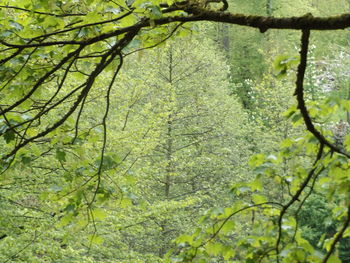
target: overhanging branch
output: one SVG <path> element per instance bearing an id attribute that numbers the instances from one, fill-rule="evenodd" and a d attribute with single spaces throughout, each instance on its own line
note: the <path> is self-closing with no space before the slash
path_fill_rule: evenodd
<path id="1" fill-rule="evenodd" d="M 281 18 L 249 15 L 228 13 L 224 12 L 212 11 L 205 10 L 196 10 L 196 13 L 200 11 L 200 15 L 185 17 L 171 17 L 160 19 L 155 21 L 155 24 L 165 24 L 174 21 L 182 22 L 199 21 L 206 21 L 221 22 L 257 28 L 264 32 L 269 29 L 293 29 L 298 30 L 302 29 L 317 30 L 331 30 L 344 29 L 350 27 L 350 13 L 329 17 L 313 17 L 310 13 L 303 16 L 295 17 L 285 17 Z M 187 12 L 193 11 L 193 9 L 186 9 Z"/>
<path id="2" fill-rule="evenodd" d="M 311 30 L 305 29 L 302 32 L 301 44 L 300 57 L 300 63 L 298 68 L 295 93 L 297 100 L 298 108 L 302 116 L 307 129 L 310 132 L 315 136 L 320 143 L 327 146 L 333 151 L 346 156 L 346 157 L 350 158 L 350 154 L 343 151 L 324 137 L 315 127 L 306 107 L 304 96 L 304 90 L 303 83 L 306 69 L 307 65 L 307 57 L 309 41 L 310 31 Z"/>
<path id="3" fill-rule="evenodd" d="M 200 15 L 169 16 L 154 20 L 148 19 L 143 19 L 139 22 L 127 27 L 121 28 L 117 30 L 102 34 L 82 41 L 73 40 L 62 40 L 37 43 L 17 44 L 9 43 L 3 40 L 0 40 L 0 44 L 13 49 L 21 49 L 26 48 L 59 45 L 89 45 L 113 37 L 129 32 L 142 30 L 140 29 L 150 27 L 157 25 L 164 25 L 176 22 L 186 22 L 205 21 L 220 22 L 256 28 L 263 32 L 267 31 L 269 29 L 289 29 L 300 30 L 304 29 L 313 30 L 332 30 L 345 29 L 350 27 L 350 14 L 348 13 L 336 16 L 326 17 L 314 17 L 310 14 L 296 17 L 284 17 L 280 18 L 229 13 L 196 8 L 184 8 L 184 11 L 191 13 L 195 12 Z M 104 24 L 105 20 L 98 23 L 94 23 L 94 25 Z M 79 28 L 90 26 L 90 24 L 79 26 Z M 46 35 L 35 37 L 37 40 Z M 55 33 L 51 33 L 50 35 L 55 35 Z M 59 30 L 57 34 L 61 33 Z"/>

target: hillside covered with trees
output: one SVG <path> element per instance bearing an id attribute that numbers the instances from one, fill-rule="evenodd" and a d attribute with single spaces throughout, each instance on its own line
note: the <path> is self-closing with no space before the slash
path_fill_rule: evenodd
<path id="1" fill-rule="evenodd" d="M 198 0 L 173 1 L 147 0 L 0 0 L 0 262 L 115 263 L 162 263 L 189 262 L 208 263 L 309 262 L 350 263 L 350 2 L 346 0 L 295 0 L 206 1 Z"/>

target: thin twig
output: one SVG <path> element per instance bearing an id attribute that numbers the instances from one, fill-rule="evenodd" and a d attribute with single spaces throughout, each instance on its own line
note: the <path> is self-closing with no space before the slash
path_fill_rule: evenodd
<path id="1" fill-rule="evenodd" d="M 178 28 L 182 26 L 185 23 L 178 23 L 180 24 L 176 25 L 174 29 L 170 32 L 168 36 L 163 39 L 155 44 L 150 46 L 138 49 L 130 52 L 124 55 L 124 57 L 125 57 L 134 53 L 137 52 L 153 48 L 163 43 L 167 40 L 172 37 L 175 32 L 176 32 Z"/>
<path id="2" fill-rule="evenodd" d="M 107 89 L 106 100 L 106 104 L 105 113 L 103 117 L 102 123 L 103 129 L 103 142 L 101 150 L 101 158 L 97 174 L 97 185 L 92 199 L 90 204 L 92 204 L 93 203 L 95 199 L 101 183 L 101 179 L 103 168 L 103 163 L 106 149 L 107 139 L 107 118 L 109 113 L 110 107 L 110 96 L 111 90 L 115 82 L 117 76 L 123 64 L 123 57 L 120 52 L 122 51 L 120 49 L 118 54 L 119 58 L 119 64 L 111 80 Z"/>
<path id="3" fill-rule="evenodd" d="M 38 11 L 32 10 L 27 9 L 15 6 L 4 5 L 0 5 L 0 8 L 11 9 L 19 10 L 22 11 L 26 12 L 33 13 L 41 15 L 45 15 L 59 17 L 77 16 L 86 16 L 86 13 L 77 14 L 71 13 L 73 14 L 57 14 L 45 12 Z"/>
<path id="4" fill-rule="evenodd" d="M 80 47 L 73 51 L 68 54 L 51 70 L 48 72 L 37 81 L 30 91 L 19 100 L 12 104 L 12 105 L 5 109 L 0 112 L 0 116 L 8 112 L 21 104 L 33 95 L 33 94 L 45 81 L 46 80 L 72 58 L 74 57 L 81 52 L 84 47 L 85 46 L 80 46 Z"/>
<path id="5" fill-rule="evenodd" d="M 4 263 L 6 263 L 12 261 L 14 259 L 21 253 L 30 246 L 34 244 L 37 238 L 41 236 L 43 233 L 43 232 L 39 234 L 38 235 L 35 231 L 32 241 L 31 241 L 22 248 L 20 249 L 14 254 L 7 258 L 8 259 L 3 262 Z"/>

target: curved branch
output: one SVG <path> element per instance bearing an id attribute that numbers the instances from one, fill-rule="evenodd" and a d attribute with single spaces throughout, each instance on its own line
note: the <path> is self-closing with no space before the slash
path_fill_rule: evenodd
<path id="1" fill-rule="evenodd" d="M 118 50 L 119 64 L 113 75 L 111 80 L 107 89 L 105 113 L 102 120 L 103 132 L 103 140 L 100 157 L 101 155 L 101 157 L 97 173 L 97 185 L 91 201 L 90 200 L 89 206 L 91 206 L 93 202 L 94 202 L 101 184 L 101 178 L 103 170 L 103 165 L 105 154 L 107 143 L 107 119 L 109 114 L 110 106 L 110 96 L 112 88 L 115 82 L 117 76 L 122 67 L 123 63 L 123 57 L 121 53 L 121 50 Z"/>
<path id="2" fill-rule="evenodd" d="M 154 48 L 154 47 L 158 46 L 166 41 L 174 35 L 174 34 L 178 29 L 179 28 L 183 25 L 183 23 L 179 23 L 179 24 L 175 26 L 169 34 L 165 38 L 153 45 L 142 48 L 135 50 L 132 51 L 124 55 L 124 57 L 125 57 L 134 53 L 145 50 Z"/>
<path id="3" fill-rule="evenodd" d="M 325 145 L 329 147 L 333 151 L 346 156 L 346 157 L 350 158 L 350 154 L 343 151 L 335 145 L 330 142 L 317 130 L 312 121 L 305 104 L 303 83 L 307 64 L 307 57 L 309 41 L 310 32 L 309 28 L 302 31 L 301 45 L 300 56 L 300 62 L 298 66 L 296 85 L 295 94 L 297 98 L 298 108 L 302 116 L 307 129 L 310 132 L 315 136 L 320 143 Z"/>
<path id="4" fill-rule="evenodd" d="M 118 17 L 108 20 L 97 22 L 86 24 L 85 24 L 70 28 L 45 34 L 46 35 L 41 35 L 31 39 L 31 41 L 35 40 L 49 37 L 54 35 L 57 36 L 57 35 L 80 29 L 93 26 L 101 25 L 118 21 L 132 14 L 132 11 L 130 11 Z"/>
<path id="5" fill-rule="evenodd" d="M 84 47 L 85 46 L 80 46 L 80 47 L 70 53 L 59 62 L 52 70 L 48 71 L 45 75 L 40 78 L 28 93 L 19 100 L 7 108 L 3 110 L 0 111 L 0 115 L 3 115 L 21 104 L 33 95 L 33 94 L 45 81 L 48 78 L 58 70 L 66 63 L 72 58 L 79 54 Z"/>
<path id="6" fill-rule="evenodd" d="M 148 27 L 153 27 L 156 25 L 163 25 L 175 22 L 184 22 L 205 21 L 220 22 L 244 26 L 256 28 L 263 32 L 267 31 L 269 29 L 290 29 L 299 30 L 303 29 L 316 30 L 331 30 L 344 29 L 350 27 L 350 14 L 348 13 L 337 16 L 327 17 L 314 17 L 310 14 L 297 17 L 286 17 L 280 18 L 261 16 L 239 14 L 225 13 L 218 11 L 212 11 L 204 9 L 192 8 L 188 8 L 183 10 L 190 13 L 198 13 L 201 15 L 175 16 L 170 16 L 152 20 L 150 19 L 143 19 L 139 22 L 131 26 L 126 27 L 110 32 L 99 35 L 83 41 L 69 40 L 64 40 L 38 43 L 20 44 L 12 44 L 0 39 L 0 43 L 10 48 L 21 48 L 38 47 L 58 45 L 87 45 L 129 32 Z"/>
<path id="7" fill-rule="evenodd" d="M 127 33 L 124 37 L 120 42 L 116 43 L 114 47 L 111 48 L 110 52 L 106 53 L 90 75 L 86 82 L 85 86 L 70 109 L 54 124 L 38 134 L 32 137 L 27 139 L 16 146 L 11 152 L 1 158 L 5 160 L 16 154 L 18 150 L 37 139 L 45 136 L 53 131 L 62 125 L 76 110 L 80 104 L 87 95 L 91 89 L 94 83 L 96 78 L 115 58 L 121 51 L 134 37 L 139 31 L 135 31 L 128 34 Z M 77 51 L 71 52 L 73 53 Z"/>
<path id="8" fill-rule="evenodd" d="M 219 227 L 213 234 L 204 244 L 208 243 L 216 237 L 224 226 L 231 218 L 237 214 L 241 213 L 241 212 L 251 208 L 260 207 L 264 205 L 269 205 L 274 206 L 272 205 L 283 207 L 281 203 L 269 201 L 267 202 L 265 202 L 257 204 L 253 204 L 242 208 L 234 212 L 224 219 L 222 223 Z"/>
<path id="9" fill-rule="evenodd" d="M 287 17 L 279 18 L 262 16 L 258 16 L 239 14 L 226 13 L 204 10 L 201 15 L 190 17 L 186 17 L 170 18 L 174 21 L 181 21 L 185 22 L 194 21 L 204 21 L 202 20 L 217 22 L 222 22 L 232 24 L 257 28 L 264 32 L 269 29 L 292 29 L 299 30 L 303 29 L 316 30 L 331 30 L 344 29 L 350 27 L 350 14 L 348 13 L 337 16 L 329 17 L 314 17 L 310 14 L 297 17 Z M 159 21 L 155 20 L 156 24 Z"/>
<path id="10" fill-rule="evenodd" d="M 7 57 L 4 57 L 6 58 L 0 60 L 0 65 L 4 64 L 8 61 L 20 54 L 23 50 L 25 48 L 20 48 L 18 49 L 14 52 L 14 53 Z"/>

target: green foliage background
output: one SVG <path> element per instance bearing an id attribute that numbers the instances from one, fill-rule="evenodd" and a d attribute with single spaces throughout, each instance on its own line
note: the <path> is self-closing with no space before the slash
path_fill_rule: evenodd
<path id="1" fill-rule="evenodd" d="M 37 81 L 64 59 L 77 56 L 77 62 L 67 63 L 19 106 L 0 117 L 0 149 L 2 171 L 0 175 L 0 262 L 264 262 L 322 262 L 348 217 L 350 180 L 349 159 L 328 149 L 314 162 L 320 147 L 314 136 L 306 131 L 294 97 L 295 76 L 299 58 L 299 32 L 285 30 L 262 33 L 255 29 L 207 22 L 180 24 L 178 29 L 171 25 L 154 25 L 141 31 L 122 51 L 93 81 L 93 86 L 79 108 L 67 118 L 65 122 L 44 137 L 35 139 L 16 152 L 13 158 L 6 155 L 26 138 L 33 138 L 61 120 L 79 97 L 79 92 L 95 73 L 105 52 L 113 51 L 113 46 L 126 39 L 126 34 L 96 42 L 80 51 L 70 40 L 85 41 L 136 24 L 143 17 L 154 21 L 165 16 L 159 1 L 0 1 L 1 59 L 11 56 L 13 50 L 4 44 L 26 45 L 36 41 L 40 35 L 48 35 L 48 41 L 63 41 L 61 47 L 41 46 L 27 49 L 0 66 L 0 110 L 23 98 Z M 306 103 L 313 121 L 325 137 L 346 152 L 350 152 L 349 117 L 349 30 L 331 32 L 312 32 L 305 86 Z M 296 1 L 272 0 L 237 1 L 229 1 L 229 12 L 280 17 L 303 15 L 309 12 L 316 16 L 336 15 L 349 11 L 349 1 Z M 326 262 L 350 262 L 350 228 L 346 226 L 336 250 Z M 312 169 L 316 171 L 307 185 L 278 223 L 283 208 L 296 194 Z M 276 258 L 276 240 L 279 235 L 281 248 Z M 110 81 L 123 61 L 114 84 Z M 175 14 L 184 15 L 181 10 Z"/>

